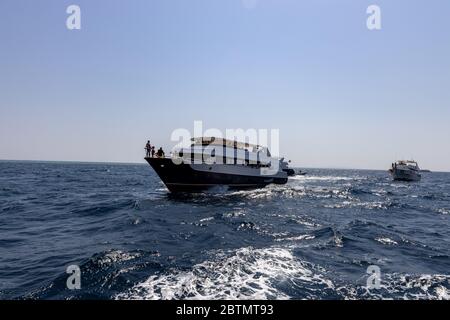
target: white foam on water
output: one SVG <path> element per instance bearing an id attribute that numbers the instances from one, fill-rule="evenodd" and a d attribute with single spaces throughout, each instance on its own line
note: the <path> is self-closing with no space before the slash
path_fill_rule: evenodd
<path id="1" fill-rule="evenodd" d="M 431 274 L 413 275 L 399 275 L 394 274 L 392 275 L 388 275 L 388 283 L 383 286 L 390 294 L 393 294 L 403 299 L 449 299 L 450 275 Z"/>
<path id="2" fill-rule="evenodd" d="M 343 246 L 343 239 L 342 235 L 336 234 L 333 237 L 333 242 L 335 243 L 336 247 L 342 248 Z"/>
<path id="3" fill-rule="evenodd" d="M 214 217 L 210 216 L 212 217 L 208 217 L 200 219 L 199 222 L 205 222 L 209 221 L 214 220 Z"/>
<path id="4" fill-rule="evenodd" d="M 319 223 L 308 221 L 299 217 L 293 217 L 292 219 L 298 224 L 303 225 L 307 227 L 314 228 L 320 227 L 321 225 Z"/>
<path id="5" fill-rule="evenodd" d="M 435 290 L 437 297 L 438 300 L 450 300 L 450 291 L 449 289 L 444 287 L 445 286 L 438 286 Z"/>
<path id="6" fill-rule="evenodd" d="M 246 215 L 245 211 L 240 209 L 234 211 L 222 214 L 222 217 L 225 218 L 238 217 L 242 217 Z"/>
<path id="7" fill-rule="evenodd" d="M 338 187 L 334 186 L 322 186 L 310 185 L 306 182 L 323 181 L 323 182 L 338 181 L 352 181 L 365 179 L 361 177 L 350 177 L 328 176 L 295 176 L 289 178 L 289 182 L 284 185 L 270 185 L 264 188 L 249 190 L 234 191 L 226 195 L 231 197 L 240 196 L 251 199 L 271 199 L 276 197 L 293 198 L 305 197 L 322 198 L 331 198 L 354 199 L 348 189 L 351 187 L 351 183 L 347 183 Z"/>
<path id="8" fill-rule="evenodd" d="M 271 199 L 275 197 L 280 197 L 291 198 L 305 196 L 306 194 L 306 190 L 304 186 L 294 186 L 287 184 L 289 185 L 270 185 L 264 188 L 250 190 L 236 191 L 230 194 L 232 197 L 237 195 L 245 197 L 253 200 L 264 199 Z"/>
<path id="9" fill-rule="evenodd" d="M 289 295 L 276 288 L 276 284 L 295 279 L 313 285 L 318 284 L 333 288 L 331 281 L 325 279 L 320 275 L 315 273 L 302 262 L 296 259 L 290 249 L 277 247 L 258 249 L 248 247 L 239 249 L 230 256 L 222 252 L 217 253 L 212 261 L 208 261 L 195 265 L 188 271 L 173 270 L 169 273 L 151 276 L 145 281 L 136 285 L 126 292 L 116 296 L 117 299 L 290 299 Z"/>
<path id="10" fill-rule="evenodd" d="M 272 192 L 272 186 L 267 186 L 266 188 L 247 190 L 235 191 L 229 194 L 229 196 L 243 196 L 252 199 L 259 199 L 268 198 L 274 195 Z"/>
<path id="11" fill-rule="evenodd" d="M 292 241 L 307 240 L 311 240 L 315 238 L 315 236 L 306 234 L 305 235 L 301 235 L 292 237 L 278 238 L 274 240 L 278 242 L 283 241 Z"/>
<path id="12" fill-rule="evenodd" d="M 127 261 L 135 259 L 139 257 L 140 257 L 141 253 L 129 253 L 119 250 L 115 250 L 113 251 L 107 252 L 104 256 L 98 259 L 97 263 L 103 265 L 109 265 L 115 263 Z"/>
<path id="13" fill-rule="evenodd" d="M 305 176 L 300 175 L 296 175 L 296 176 L 289 177 L 290 180 L 307 181 L 348 181 L 361 180 L 365 178 L 357 176 L 353 177 L 335 176 L 317 176 L 303 175 Z"/>
<path id="14" fill-rule="evenodd" d="M 375 239 L 377 241 L 383 244 L 388 245 L 398 245 L 398 243 L 394 240 L 387 237 L 379 237 Z"/>
<path id="15" fill-rule="evenodd" d="M 405 274 L 382 274 L 380 289 L 370 289 L 365 286 L 356 286 L 346 285 L 338 287 L 336 291 L 343 299 L 385 299 L 408 300 L 449 300 L 450 296 L 450 275 L 430 274 L 413 275 Z"/>
<path id="16" fill-rule="evenodd" d="M 358 208 L 369 209 L 378 209 L 385 210 L 389 207 L 391 203 L 388 201 L 381 201 L 365 202 L 361 202 L 357 200 L 353 200 L 355 201 L 342 201 L 344 202 L 334 204 L 326 205 L 323 207 L 334 209 L 351 208 L 360 207 Z"/>
<path id="17" fill-rule="evenodd" d="M 382 274 L 381 285 L 379 289 L 370 289 L 364 285 L 353 283 L 342 283 L 338 284 L 325 277 L 326 271 L 319 266 L 312 265 L 298 259 L 292 254 L 297 245 L 292 246 L 257 249 L 246 247 L 230 252 L 214 251 L 211 259 L 195 265 L 188 270 L 173 269 L 161 274 L 152 275 L 145 281 L 137 284 L 128 290 L 115 296 L 116 299 L 156 300 L 163 299 L 212 299 L 217 300 L 240 299 L 288 299 L 293 298 L 279 287 L 294 285 L 297 289 L 301 288 L 310 293 L 307 297 L 318 299 L 327 299 L 331 297 L 343 299 L 429 299 L 450 300 L 450 275 L 432 274 L 411 275 L 407 274 Z M 303 240 L 308 238 L 304 235 L 298 238 Z"/>

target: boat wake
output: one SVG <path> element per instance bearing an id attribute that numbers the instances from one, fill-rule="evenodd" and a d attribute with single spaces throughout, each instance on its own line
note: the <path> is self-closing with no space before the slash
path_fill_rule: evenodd
<path id="1" fill-rule="evenodd" d="M 256 249 L 248 247 L 239 249 L 230 256 L 229 253 L 222 252 L 216 253 L 214 260 L 201 263 L 193 266 L 191 270 L 185 271 L 176 270 L 160 275 L 153 275 L 145 281 L 136 285 L 126 292 L 116 296 L 117 299 L 290 299 L 288 286 L 314 287 L 314 290 L 322 290 L 333 287 L 332 283 L 316 272 L 313 266 L 296 259 L 290 250 L 283 248 L 276 248 Z"/>
<path id="2" fill-rule="evenodd" d="M 396 273 L 383 275 L 380 287 L 376 289 L 368 288 L 366 282 L 367 277 L 362 277 L 355 283 L 346 282 L 342 280 L 332 280 L 330 272 L 319 266 L 303 261 L 295 256 L 295 246 L 256 249 L 249 247 L 242 248 L 232 252 L 216 252 L 212 259 L 195 265 L 188 270 L 173 269 L 159 274 L 152 275 L 146 280 L 135 285 L 125 292 L 116 295 L 115 299 L 159 300 L 176 299 L 219 299 L 223 300 L 236 299 L 250 300 L 259 299 L 377 299 L 383 298 L 396 299 L 422 299 L 441 300 L 450 298 L 450 275 L 410 274 L 400 274 Z"/>

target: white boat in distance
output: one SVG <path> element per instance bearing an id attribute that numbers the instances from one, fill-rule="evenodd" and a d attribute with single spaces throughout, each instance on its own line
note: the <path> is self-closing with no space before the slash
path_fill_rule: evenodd
<path id="1" fill-rule="evenodd" d="M 189 147 L 174 149 L 171 158 L 146 157 L 145 159 L 152 167 L 166 186 L 172 192 L 198 192 L 217 187 L 225 187 L 229 189 L 247 189 L 264 187 L 270 184 L 285 184 L 288 180 L 287 176 L 290 171 L 286 161 L 271 156 L 270 152 L 267 147 L 214 137 L 201 137 L 192 139 Z"/>
<path id="2" fill-rule="evenodd" d="M 421 181 L 421 171 L 416 161 L 408 160 L 401 160 L 395 162 L 389 170 L 394 180 L 399 181 Z"/>

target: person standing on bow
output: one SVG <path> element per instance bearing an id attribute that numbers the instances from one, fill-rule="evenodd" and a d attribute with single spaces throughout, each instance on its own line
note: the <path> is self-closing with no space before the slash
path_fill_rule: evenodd
<path id="1" fill-rule="evenodd" d="M 148 140 L 145 147 L 146 153 L 146 157 L 151 157 L 151 153 L 152 147 L 149 140 Z"/>

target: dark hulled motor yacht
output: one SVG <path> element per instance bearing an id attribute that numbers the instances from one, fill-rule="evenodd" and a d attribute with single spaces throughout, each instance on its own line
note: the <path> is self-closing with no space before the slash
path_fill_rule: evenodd
<path id="1" fill-rule="evenodd" d="M 209 137 L 193 138 L 190 147 L 174 149 L 170 158 L 150 157 L 144 158 L 152 167 L 166 186 L 172 192 L 199 192 L 213 188 L 222 187 L 229 189 L 248 189 L 265 187 L 270 184 L 284 184 L 288 181 L 285 161 L 271 156 L 268 148 L 257 145 L 219 138 Z"/>
<path id="2" fill-rule="evenodd" d="M 416 161 L 406 161 L 402 160 L 396 162 L 392 164 L 391 168 L 389 170 L 394 180 L 399 181 L 421 181 L 421 171 Z"/>

